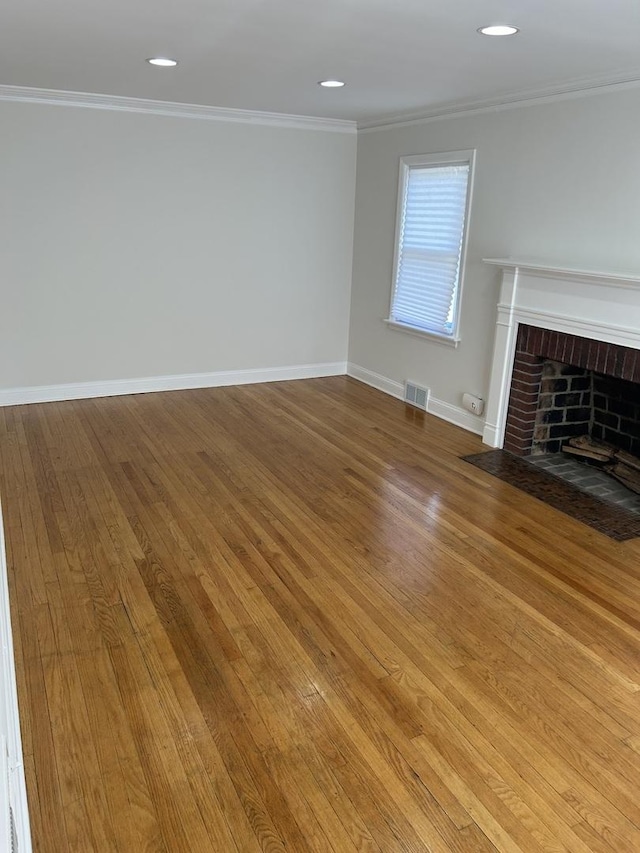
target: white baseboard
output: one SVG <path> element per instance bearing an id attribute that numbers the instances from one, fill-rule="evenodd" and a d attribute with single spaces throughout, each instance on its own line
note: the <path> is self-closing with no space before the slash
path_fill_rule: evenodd
<path id="1" fill-rule="evenodd" d="M 438 399 L 430 395 L 428 402 L 428 412 L 446 421 L 479 435 L 483 435 L 484 423 L 483 419 L 476 416 L 462 408 Z M 398 399 L 404 399 L 404 385 L 353 363 L 349 361 L 346 374 Z"/>
<path id="2" fill-rule="evenodd" d="M 483 443 L 495 448 L 501 448 L 503 445 L 503 436 L 499 427 L 496 425 L 486 422 L 483 431 Z"/>
<path id="3" fill-rule="evenodd" d="M 322 377 L 346 374 L 346 362 L 335 362 L 268 368 L 148 377 L 142 378 L 74 383 L 55 385 L 0 389 L 0 407 L 26 404 L 166 391 L 216 387 Z"/>
<path id="4" fill-rule="evenodd" d="M 353 363 L 349 362 L 347 366 L 347 374 L 352 377 L 393 397 L 400 399 L 404 398 L 404 385 Z"/>
<path id="5" fill-rule="evenodd" d="M 448 422 L 461 427 L 466 430 L 479 435 L 483 435 L 484 422 L 482 418 L 475 415 L 463 408 L 437 399 L 432 396 L 429 399 L 428 412 Z"/>
<path id="6" fill-rule="evenodd" d="M 6 557 L 2 516 L 0 507 L 0 730 L 0 850 L 12 850 L 10 813 L 12 809 L 18 850 L 22 853 L 31 853 L 32 847 L 31 842 L 20 728 L 8 589 Z"/>

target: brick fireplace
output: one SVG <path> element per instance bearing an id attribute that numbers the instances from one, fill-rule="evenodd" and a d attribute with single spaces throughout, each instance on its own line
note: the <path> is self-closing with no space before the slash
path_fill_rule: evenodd
<path id="1" fill-rule="evenodd" d="M 635 453 L 640 453 L 640 384 L 640 350 L 557 331 L 519 324 L 517 334 L 503 448 L 521 456 L 558 452 L 565 441 L 574 436 L 586 434 Z"/>
<path id="2" fill-rule="evenodd" d="M 502 275 L 497 310 L 493 355 L 482 441 L 496 450 L 465 457 L 469 462 L 618 541 L 640 537 L 640 501 L 638 456 L 640 452 L 640 276 L 569 269 L 513 260 L 485 260 L 501 269 Z M 602 446 L 601 440 L 615 447 Z"/>
<path id="3" fill-rule="evenodd" d="M 640 398 L 636 387 L 624 383 L 640 383 L 640 277 L 616 273 L 600 273 L 505 260 L 486 260 L 501 269 L 502 277 L 497 310 L 493 358 L 483 439 L 490 447 L 507 449 L 521 456 L 555 450 L 561 442 L 581 430 L 629 450 L 631 441 L 640 439 L 632 422 L 640 413 Z"/>

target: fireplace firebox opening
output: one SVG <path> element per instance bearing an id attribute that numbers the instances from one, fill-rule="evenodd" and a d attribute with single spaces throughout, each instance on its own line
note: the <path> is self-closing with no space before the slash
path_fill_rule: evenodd
<path id="1" fill-rule="evenodd" d="M 589 434 L 593 439 L 609 443 L 640 456 L 640 351 L 626 347 L 520 324 L 518 331 L 506 426 L 504 448 L 519 456 L 558 452 L 566 441 L 574 436 Z"/>

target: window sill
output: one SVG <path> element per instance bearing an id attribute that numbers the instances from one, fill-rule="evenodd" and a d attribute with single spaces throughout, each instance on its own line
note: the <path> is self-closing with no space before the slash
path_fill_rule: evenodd
<path id="1" fill-rule="evenodd" d="M 450 347 L 456 348 L 460 342 L 460 338 L 443 336 L 433 332 L 429 332 L 406 324 L 401 323 L 395 320 L 386 318 L 382 320 L 390 329 L 414 336 L 429 340 Z"/>

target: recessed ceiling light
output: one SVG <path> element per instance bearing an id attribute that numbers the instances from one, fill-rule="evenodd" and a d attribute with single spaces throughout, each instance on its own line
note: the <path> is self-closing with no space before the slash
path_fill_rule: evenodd
<path id="1" fill-rule="evenodd" d="M 178 65 L 178 61 L 174 59 L 163 57 L 153 57 L 146 60 L 149 64 L 160 67 L 173 67 Z"/>
<path id="2" fill-rule="evenodd" d="M 319 86 L 327 88 L 340 88 L 345 86 L 345 82 L 338 80 L 328 79 L 330 80 L 319 81 Z"/>
<path id="3" fill-rule="evenodd" d="M 491 25 L 478 29 L 478 33 L 489 36 L 505 36 L 514 35 L 519 32 L 519 28 L 509 25 Z"/>

